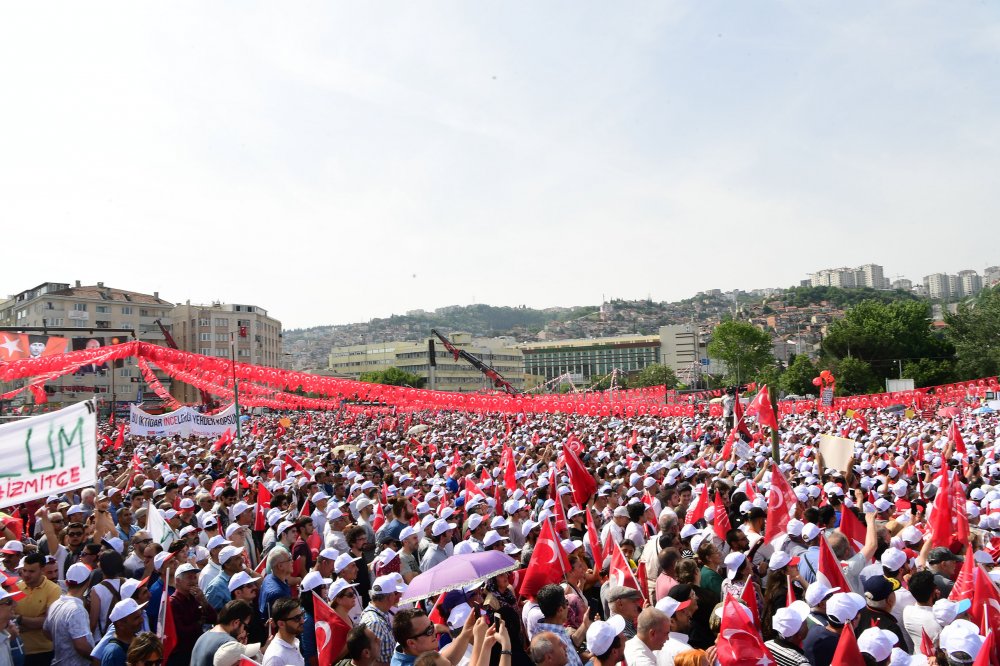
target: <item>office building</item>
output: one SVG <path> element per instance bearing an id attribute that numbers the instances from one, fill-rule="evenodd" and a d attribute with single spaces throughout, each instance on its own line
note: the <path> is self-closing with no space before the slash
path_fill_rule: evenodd
<path id="1" fill-rule="evenodd" d="M 169 330 L 178 348 L 203 355 L 230 359 L 234 350 L 237 362 L 273 367 L 283 367 L 282 340 L 282 326 L 280 321 L 270 316 L 267 310 L 255 305 L 224 303 L 213 303 L 209 305 L 193 305 L 188 301 L 173 308 L 169 317 Z M 178 381 L 171 392 L 181 402 L 191 403 L 200 401 L 198 389 Z"/>
<path id="2" fill-rule="evenodd" d="M 151 295 L 106 286 L 103 282 L 84 286 L 77 280 L 75 284 L 47 282 L 9 297 L 0 307 L 0 326 L 39 329 L 25 332 L 37 336 L 69 339 L 60 351 L 99 347 L 137 339 L 163 345 L 164 337 L 155 320 L 167 318 L 174 305 L 155 292 Z M 155 403 L 158 399 L 145 385 L 134 359 L 125 359 L 116 368 L 88 366 L 80 368 L 77 372 L 45 383 L 48 402 L 54 407 L 60 407 L 94 397 L 100 402 L 109 404 L 114 398 L 120 414 L 127 409 L 127 403 L 141 400 Z M 31 394 L 26 391 L 16 396 L 14 404 L 31 401 Z M 0 385 L 4 392 L 23 385 L 23 380 Z M 158 373 L 163 385 L 170 387 L 170 379 Z"/>
<path id="3" fill-rule="evenodd" d="M 358 379 L 362 373 L 383 370 L 394 367 L 417 376 L 425 380 L 424 387 L 442 391 L 471 392 L 494 388 L 488 378 L 464 359 L 457 359 L 435 338 L 435 366 L 432 371 L 430 362 L 429 337 L 418 342 L 412 341 L 378 342 L 335 347 L 330 351 L 328 368 L 331 375 L 344 378 Z M 519 392 L 526 389 L 524 357 L 513 338 L 473 338 L 469 333 L 455 333 L 448 337 L 454 346 L 475 356 L 502 376 Z"/>

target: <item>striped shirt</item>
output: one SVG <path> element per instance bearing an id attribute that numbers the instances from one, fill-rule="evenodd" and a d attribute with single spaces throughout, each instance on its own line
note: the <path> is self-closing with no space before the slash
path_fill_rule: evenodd
<path id="1" fill-rule="evenodd" d="M 777 666 L 809 666 L 809 662 L 803 652 L 793 644 L 781 638 L 777 638 L 764 643 L 776 661 Z"/>

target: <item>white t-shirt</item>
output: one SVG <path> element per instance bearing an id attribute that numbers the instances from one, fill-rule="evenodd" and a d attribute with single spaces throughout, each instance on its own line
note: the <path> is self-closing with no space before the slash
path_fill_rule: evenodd
<path id="1" fill-rule="evenodd" d="M 298 639 L 293 638 L 291 643 L 285 642 L 280 636 L 276 636 L 272 641 L 265 652 L 262 666 L 305 666 L 305 661 L 299 650 L 299 643 Z"/>

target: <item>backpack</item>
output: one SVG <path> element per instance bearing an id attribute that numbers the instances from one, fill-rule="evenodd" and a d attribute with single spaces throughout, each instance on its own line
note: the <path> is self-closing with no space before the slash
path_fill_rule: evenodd
<path id="1" fill-rule="evenodd" d="M 98 585 L 102 587 L 111 594 L 111 599 L 108 605 L 107 611 L 101 619 L 100 617 L 95 635 L 103 635 L 106 631 L 109 624 L 110 613 L 113 608 L 121 599 L 120 586 L 123 579 L 118 578 L 120 588 L 116 589 L 107 579 L 102 581 L 87 591 L 84 600 L 84 604 L 89 616 L 91 608 L 91 604 L 100 604 L 100 598 L 95 595 L 91 596 L 94 590 Z"/>

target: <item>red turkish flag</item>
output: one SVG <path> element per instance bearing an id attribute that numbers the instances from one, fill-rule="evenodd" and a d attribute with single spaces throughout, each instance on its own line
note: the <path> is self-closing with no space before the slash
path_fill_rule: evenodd
<path id="1" fill-rule="evenodd" d="M 305 477 L 311 480 L 313 475 L 307 470 L 296 460 L 290 454 L 286 452 L 284 458 L 285 464 L 290 466 L 297 471 L 302 473 Z"/>
<path id="2" fill-rule="evenodd" d="M 986 633 L 986 637 L 972 665 L 973 666 L 995 666 L 997 663 L 997 645 L 994 631 L 990 631 Z"/>
<path id="3" fill-rule="evenodd" d="M 936 652 L 933 641 L 926 632 L 926 630 L 921 626 L 921 637 L 920 652 L 926 657 L 930 658 L 935 656 Z"/>
<path id="4" fill-rule="evenodd" d="M 597 491 L 597 484 L 594 478 L 580 460 L 576 452 L 567 446 L 564 453 L 566 461 L 566 466 L 575 503 L 584 507 Z"/>
<path id="5" fill-rule="evenodd" d="M 258 482 L 257 487 L 257 501 L 255 511 L 254 530 L 259 531 L 263 531 L 267 529 L 266 514 L 270 508 L 271 498 L 271 493 L 262 483 Z"/>
<path id="6" fill-rule="evenodd" d="M 692 508 L 688 511 L 685 517 L 685 524 L 694 524 L 703 517 L 709 505 L 708 492 L 708 488 L 705 484 L 697 494 L 695 503 Z"/>
<path id="7" fill-rule="evenodd" d="M 488 499 L 483 491 L 474 483 L 470 479 L 466 478 L 465 481 L 464 506 L 467 507 L 470 499 L 470 494 L 479 496 L 484 500 Z"/>
<path id="8" fill-rule="evenodd" d="M 767 493 L 768 509 L 764 539 L 769 543 L 773 543 L 779 537 L 787 534 L 787 526 L 797 506 L 797 499 L 789 484 L 778 467 L 774 466 L 770 468 L 771 480 L 771 486 Z"/>
<path id="9" fill-rule="evenodd" d="M 714 516 L 712 522 L 715 535 L 725 542 L 727 533 L 731 530 L 731 524 L 720 493 L 717 491 L 714 501 Z"/>
<path id="10" fill-rule="evenodd" d="M 864 659 L 859 649 L 852 626 L 849 622 L 843 629 L 840 636 L 836 650 L 832 659 L 831 666 L 854 666 L 865 663 Z"/>
<path id="11" fill-rule="evenodd" d="M 376 501 L 375 505 L 376 507 L 372 517 L 372 529 L 377 532 L 380 527 L 385 524 L 386 521 L 382 504 Z"/>
<path id="12" fill-rule="evenodd" d="M 318 663 L 323 664 L 332 664 L 335 656 L 339 655 L 346 644 L 347 633 L 343 631 L 333 631 L 332 626 L 337 620 L 333 609 L 321 598 L 313 592 L 313 603 L 315 622 L 315 639 L 318 652 Z M 342 626 L 343 622 L 337 625 Z"/>
<path id="13" fill-rule="evenodd" d="M 717 650 L 717 658 L 721 666 L 767 666 L 775 663 L 773 657 L 764 644 L 763 640 L 748 611 L 735 597 L 727 594 L 723 606 L 719 637 L 716 644 Z"/>
<path id="14" fill-rule="evenodd" d="M 44 404 L 48 402 L 48 398 L 43 386 L 44 382 L 40 383 L 42 384 L 36 383 L 29 384 L 28 388 L 33 395 L 36 404 Z"/>
<path id="15" fill-rule="evenodd" d="M 634 574 L 617 541 L 614 540 L 610 531 L 604 547 L 605 554 L 610 557 L 610 561 L 608 577 L 609 581 L 612 585 L 618 585 L 632 588 L 641 591 L 641 587 L 638 580 Z"/>
<path id="16" fill-rule="evenodd" d="M 863 548 L 867 535 L 867 531 L 866 526 L 861 523 L 852 511 L 845 508 L 841 513 L 841 521 L 839 529 L 847 538 L 847 543 L 856 555 Z"/>
<path id="17" fill-rule="evenodd" d="M 233 437 L 231 429 L 227 428 L 227 429 L 218 439 L 213 446 L 213 451 L 218 452 L 222 450 L 225 446 L 233 441 Z"/>
<path id="18" fill-rule="evenodd" d="M 118 430 L 114 446 L 114 450 L 121 450 L 124 445 L 124 433 L 126 425 L 125 423 L 119 423 Z"/>
<path id="19" fill-rule="evenodd" d="M 753 400 L 748 405 L 745 414 L 747 416 L 756 416 L 759 425 L 767 426 L 776 431 L 778 427 L 777 419 L 773 410 L 767 386 L 763 385 Z"/>
<path id="20" fill-rule="evenodd" d="M 533 597 L 542 586 L 552 583 L 561 583 L 565 574 L 569 569 L 569 563 L 568 558 L 556 534 L 551 520 L 545 520 L 542 525 L 541 530 L 521 584 L 520 593 L 526 597 Z"/>
<path id="21" fill-rule="evenodd" d="M 974 570 L 974 590 L 972 606 L 969 611 L 970 619 L 979 626 L 985 626 L 993 631 L 1000 629 L 1000 591 L 986 572 L 977 565 Z"/>
<path id="22" fill-rule="evenodd" d="M 649 587 L 645 561 L 641 561 L 637 564 L 637 568 L 635 573 L 637 582 L 639 586 L 639 589 L 647 605 L 649 604 Z"/>
<path id="23" fill-rule="evenodd" d="M 815 579 L 823 581 L 829 588 L 838 588 L 842 592 L 850 592 L 851 590 L 843 574 L 840 563 L 832 551 L 825 538 L 821 536 L 819 539 L 819 552 L 818 565 Z"/>
<path id="24" fill-rule="evenodd" d="M 734 410 L 735 428 L 746 442 L 747 441 L 751 440 L 752 436 L 745 422 L 744 415 L 744 410 L 739 393 L 737 394 L 734 403 Z"/>
<path id="25" fill-rule="evenodd" d="M 752 577 L 748 577 L 741 592 L 741 598 L 752 614 L 755 627 L 760 629 L 761 625 L 760 620 L 760 613 L 757 602 L 756 589 L 752 582 Z"/>
<path id="26" fill-rule="evenodd" d="M 859 411 L 855 411 L 851 417 L 857 422 L 859 427 L 865 432 L 869 432 L 869 427 L 867 421 L 863 415 Z"/>
<path id="27" fill-rule="evenodd" d="M 177 632 L 174 621 L 172 608 L 169 600 L 169 596 L 164 589 L 161 602 L 161 607 L 159 629 L 158 633 L 162 643 L 162 658 L 165 664 L 171 653 L 176 647 L 178 642 L 177 637 Z"/>
<path id="28" fill-rule="evenodd" d="M 431 622 L 436 625 L 442 625 L 447 626 L 447 618 L 442 613 L 441 609 L 447 592 L 442 592 L 439 596 L 428 616 Z"/>

